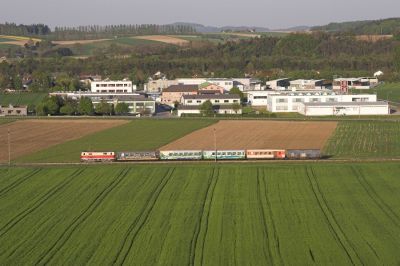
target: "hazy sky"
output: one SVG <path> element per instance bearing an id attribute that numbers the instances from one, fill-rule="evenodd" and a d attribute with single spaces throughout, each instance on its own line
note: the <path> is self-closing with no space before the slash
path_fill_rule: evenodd
<path id="1" fill-rule="evenodd" d="M 58 25 L 123 24 L 140 24 L 144 23 L 163 24 L 178 22 L 193 22 L 208 25 L 223 26 L 227 25 L 234 26 L 244 25 L 249 26 L 260 26 L 272 28 L 279 28 L 302 25 L 319 25 L 334 22 L 353 20 L 375 19 L 391 17 L 400 17 L 400 0 L 273 0 L 247 0 L 243 1 L 231 0 L 204 0 L 200 1 L 186 0 L 0 0 L 0 22 L 33 23 L 44 23 L 53 27 Z"/>

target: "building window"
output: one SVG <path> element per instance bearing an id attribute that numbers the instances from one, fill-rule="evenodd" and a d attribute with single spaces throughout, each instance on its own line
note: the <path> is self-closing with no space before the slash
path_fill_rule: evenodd
<path id="1" fill-rule="evenodd" d="M 279 98 L 275 101 L 278 103 L 287 103 L 288 101 L 288 100 L 283 98 Z"/>
<path id="2" fill-rule="evenodd" d="M 277 106 L 276 109 L 278 111 L 287 111 L 288 109 L 288 107 L 286 106 Z"/>
<path id="3" fill-rule="evenodd" d="M 229 103 L 229 100 L 224 100 L 224 103 Z"/>
<path id="4" fill-rule="evenodd" d="M 96 87 L 100 87 L 100 85 L 98 84 L 96 84 Z"/>
<path id="5" fill-rule="evenodd" d="M 238 103 L 238 100 L 233 100 L 234 103 Z"/>
<path id="6" fill-rule="evenodd" d="M 219 103 L 220 101 L 219 100 L 215 100 L 215 103 Z"/>
<path id="7" fill-rule="evenodd" d="M 322 100 L 319 98 L 312 98 L 311 97 L 310 102 L 319 102 Z"/>
<path id="8" fill-rule="evenodd" d="M 197 103 L 201 103 L 201 100 L 197 100 Z"/>
<path id="9" fill-rule="evenodd" d="M 192 103 L 192 100 L 189 100 L 186 102 L 191 103 Z"/>
<path id="10" fill-rule="evenodd" d="M 303 102 L 303 99 L 301 98 L 294 98 L 294 102 L 299 103 L 299 102 Z"/>
<path id="11" fill-rule="evenodd" d="M 335 98 L 328 98 L 327 97 L 326 102 L 337 102 L 337 99 Z"/>

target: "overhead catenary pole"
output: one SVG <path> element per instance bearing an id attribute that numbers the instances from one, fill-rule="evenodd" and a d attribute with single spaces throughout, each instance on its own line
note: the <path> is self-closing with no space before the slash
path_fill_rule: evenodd
<path id="1" fill-rule="evenodd" d="M 215 127 L 213 131 L 214 137 L 214 143 L 215 157 L 215 162 L 217 162 L 217 144 L 216 133 L 216 129 Z"/>
<path id="2" fill-rule="evenodd" d="M 11 165 L 11 150 L 10 135 L 10 130 L 8 127 L 8 136 L 7 134 L 8 138 L 8 163 L 10 167 Z"/>

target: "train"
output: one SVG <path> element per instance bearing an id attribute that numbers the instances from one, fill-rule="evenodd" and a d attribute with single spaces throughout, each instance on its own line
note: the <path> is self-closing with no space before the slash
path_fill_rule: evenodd
<path id="1" fill-rule="evenodd" d="M 87 151 L 81 152 L 81 162 L 117 162 L 150 161 L 192 161 L 215 160 L 305 160 L 312 159 L 314 160 L 323 158 L 319 149 L 249 149 L 247 150 L 168 150 L 146 151 L 136 151 L 114 152 L 109 151 L 103 152 L 97 151 Z"/>

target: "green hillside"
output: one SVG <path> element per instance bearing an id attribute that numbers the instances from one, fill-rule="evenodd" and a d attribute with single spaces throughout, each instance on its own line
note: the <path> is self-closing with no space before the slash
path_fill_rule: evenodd
<path id="1" fill-rule="evenodd" d="M 400 18 L 388 18 L 390 19 L 374 20 L 356 21 L 337 23 L 331 23 L 327 25 L 321 26 L 312 27 L 311 30 L 314 31 L 342 32 L 350 32 L 356 34 L 394 34 L 400 32 Z"/>

